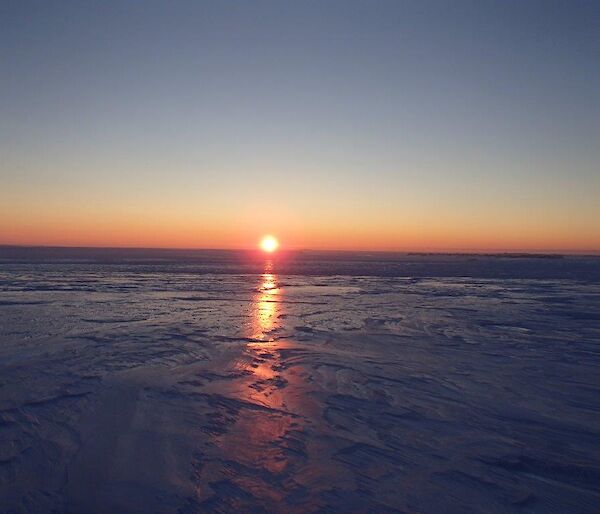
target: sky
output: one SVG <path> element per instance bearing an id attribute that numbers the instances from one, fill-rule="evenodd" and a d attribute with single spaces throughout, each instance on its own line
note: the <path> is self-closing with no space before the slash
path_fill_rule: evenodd
<path id="1" fill-rule="evenodd" d="M 264 233 L 275 233 L 284 248 L 451 251 L 455 250 L 600 252 L 600 1 L 332 1 L 55 1 L 1 0 L 0 5 L 0 244 L 207 248 L 245 248 L 254 246 Z"/>

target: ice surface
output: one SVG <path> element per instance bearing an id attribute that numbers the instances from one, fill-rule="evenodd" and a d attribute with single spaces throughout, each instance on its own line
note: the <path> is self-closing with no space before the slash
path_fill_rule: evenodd
<path id="1" fill-rule="evenodd" d="M 242 255 L 204 254 L 203 259 L 152 257 L 152 262 L 118 256 L 66 260 L 64 255 L 32 258 L 5 253 L 0 270 L 0 506 L 2 512 L 146 513 L 247 512 L 594 513 L 600 509 L 600 261 L 596 258 L 541 259 L 470 256 L 326 256 L 299 257 L 268 263 Z"/>

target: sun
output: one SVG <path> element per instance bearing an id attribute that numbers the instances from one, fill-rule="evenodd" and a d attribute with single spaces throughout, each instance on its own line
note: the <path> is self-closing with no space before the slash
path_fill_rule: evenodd
<path id="1" fill-rule="evenodd" d="M 270 253 L 274 252 L 279 246 L 279 242 L 275 237 L 270 235 L 265 235 L 262 239 L 260 243 L 260 248 L 264 251 Z"/>

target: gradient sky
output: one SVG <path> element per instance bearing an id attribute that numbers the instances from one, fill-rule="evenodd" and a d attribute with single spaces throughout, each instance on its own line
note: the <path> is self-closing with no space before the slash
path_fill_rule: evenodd
<path id="1" fill-rule="evenodd" d="M 197 1 L 1 1 L 0 10 L 0 244 L 21 244 L 241 248 L 253 246 L 266 231 L 278 235 L 284 247 L 410 250 L 547 250 L 600 251 L 600 2 L 562 1 L 394 1 L 201 2 Z"/>

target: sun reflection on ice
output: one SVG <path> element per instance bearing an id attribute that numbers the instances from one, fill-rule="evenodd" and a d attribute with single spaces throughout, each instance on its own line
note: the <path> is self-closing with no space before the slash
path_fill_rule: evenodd
<path id="1" fill-rule="evenodd" d="M 253 495 L 265 502 L 268 511 L 275 511 L 281 504 L 282 498 L 271 487 L 272 482 L 287 483 L 292 479 L 300 480 L 296 472 L 302 465 L 309 451 L 305 426 L 307 415 L 316 416 L 317 412 L 307 395 L 306 375 L 301 365 L 290 366 L 285 356 L 299 347 L 288 339 L 286 323 L 286 304 L 282 301 L 285 293 L 274 270 L 272 262 L 268 262 L 258 280 L 253 293 L 246 328 L 251 336 L 245 345 L 243 353 L 236 361 L 237 379 L 221 385 L 220 394 L 223 394 L 223 386 L 228 388 L 227 396 L 234 397 L 239 403 L 240 413 L 230 428 L 218 438 L 218 449 L 228 462 L 235 462 L 245 469 L 256 470 L 253 480 L 244 484 L 251 487 Z M 305 488 L 302 482 L 298 488 Z"/>
<path id="2" fill-rule="evenodd" d="M 280 306 L 279 299 L 280 289 L 277 282 L 277 277 L 272 271 L 272 263 L 268 262 L 265 268 L 265 271 L 261 277 L 261 283 L 258 289 L 258 293 L 254 301 L 253 310 L 253 338 L 262 340 L 271 339 L 269 335 L 273 330 L 277 328 L 278 317 L 280 316 Z"/>
<path id="3" fill-rule="evenodd" d="M 280 328 L 282 317 L 282 304 L 281 300 L 282 290 L 279 284 L 277 275 L 274 273 L 272 261 L 268 261 L 260 278 L 260 282 L 253 300 L 252 315 L 252 337 L 253 341 L 248 343 L 246 347 L 249 355 L 252 359 L 249 369 L 254 377 L 254 382 L 248 391 L 249 398 L 253 401 L 274 408 L 280 408 L 283 401 L 282 392 L 283 380 L 278 370 L 281 364 L 279 351 L 281 342 L 277 336 L 277 332 Z"/>

